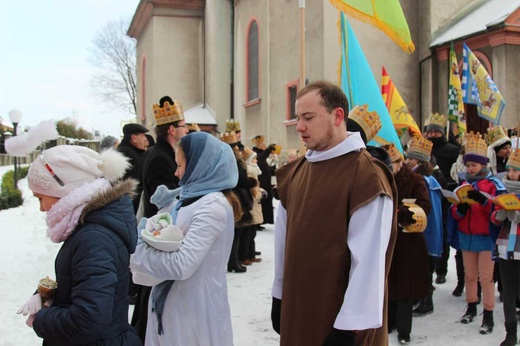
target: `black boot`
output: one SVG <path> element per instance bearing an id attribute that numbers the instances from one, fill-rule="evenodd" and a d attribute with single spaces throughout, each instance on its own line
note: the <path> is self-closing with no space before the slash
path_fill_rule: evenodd
<path id="1" fill-rule="evenodd" d="M 490 334 L 492 331 L 494 326 L 493 311 L 488 310 L 484 310 L 483 317 L 483 321 L 480 330 L 480 334 Z"/>
<path id="2" fill-rule="evenodd" d="M 464 324 L 467 324 L 473 321 L 473 319 L 477 314 L 477 307 L 476 309 L 477 304 L 476 302 L 474 303 L 468 303 L 465 314 L 462 316 L 460 322 Z"/>
<path id="3" fill-rule="evenodd" d="M 239 235 L 236 229 L 235 231 L 235 235 L 233 240 L 232 247 L 228 264 L 227 268 L 228 272 L 232 272 L 241 273 L 246 272 L 247 268 L 243 266 L 239 263 L 238 257 L 239 239 Z"/>
<path id="4" fill-rule="evenodd" d="M 464 288 L 464 282 L 461 282 L 459 281 L 455 289 L 453 290 L 452 295 L 458 297 L 460 297 L 462 295 Z"/>
<path id="5" fill-rule="evenodd" d="M 433 313 L 434 310 L 432 298 L 431 296 L 421 300 L 419 304 L 413 311 L 413 316 L 416 317 L 421 317 Z"/>
<path id="6" fill-rule="evenodd" d="M 517 340 L 517 322 L 515 321 L 513 322 L 506 322 L 505 325 L 506 332 L 507 332 L 505 340 L 499 345 L 501 346 L 512 346 L 517 345 L 516 338 Z"/>

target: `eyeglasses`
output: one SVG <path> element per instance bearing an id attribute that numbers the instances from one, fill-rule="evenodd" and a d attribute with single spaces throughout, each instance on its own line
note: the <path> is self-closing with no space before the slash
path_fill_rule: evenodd
<path id="1" fill-rule="evenodd" d="M 171 125 L 174 126 L 176 128 L 187 128 L 188 125 L 186 124 L 182 125 Z"/>

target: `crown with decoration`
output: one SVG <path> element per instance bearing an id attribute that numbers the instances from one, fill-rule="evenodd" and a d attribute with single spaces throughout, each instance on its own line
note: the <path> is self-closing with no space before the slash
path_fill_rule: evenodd
<path id="1" fill-rule="evenodd" d="M 226 132 L 229 132 L 234 131 L 235 133 L 241 131 L 240 124 L 239 122 L 234 120 L 235 119 L 229 119 L 231 120 L 226 120 Z"/>
<path id="2" fill-rule="evenodd" d="M 201 130 L 197 123 L 191 123 L 193 124 L 188 124 L 186 128 L 187 128 L 187 129 L 190 133 L 193 132 L 200 132 Z"/>
<path id="3" fill-rule="evenodd" d="M 437 113 L 431 113 L 426 122 L 426 125 L 431 125 L 433 124 L 441 126 L 439 127 L 445 128 L 447 123 L 447 119 L 445 115 Z"/>
<path id="4" fill-rule="evenodd" d="M 389 143 L 389 144 L 384 145 L 384 148 L 388 153 L 390 157 L 391 163 L 396 162 L 400 160 L 403 160 L 403 156 L 401 153 L 393 143 Z"/>
<path id="5" fill-rule="evenodd" d="M 487 134 L 485 135 L 485 139 L 487 143 L 488 147 L 500 140 L 506 139 L 509 140 L 509 139 L 503 128 L 500 126 L 495 126 L 487 129 Z"/>
<path id="6" fill-rule="evenodd" d="M 430 140 L 426 139 L 421 136 L 416 135 L 411 138 L 408 144 L 408 149 L 407 153 L 408 157 L 414 158 L 423 161 L 430 161 L 433 144 Z"/>
<path id="7" fill-rule="evenodd" d="M 466 134 L 465 138 L 466 142 L 465 147 L 465 155 L 471 154 L 481 156 L 487 158 L 487 145 L 485 140 L 484 140 L 479 132 L 475 133 L 472 131 Z"/>
<path id="8" fill-rule="evenodd" d="M 244 147 L 243 152 L 243 159 L 246 160 L 255 152 L 250 148 L 248 147 Z"/>
<path id="9" fill-rule="evenodd" d="M 511 167 L 515 169 L 516 170 L 520 170 L 520 149 L 518 148 L 517 148 L 513 150 L 507 162 L 506 167 L 507 168 Z"/>
<path id="10" fill-rule="evenodd" d="M 238 142 L 235 131 L 229 131 L 231 132 L 226 132 L 221 134 L 220 139 L 225 143 L 229 144 L 233 144 Z"/>
<path id="11" fill-rule="evenodd" d="M 163 97 L 160 102 L 162 106 L 158 104 L 153 104 L 153 109 L 156 125 L 158 126 L 175 122 L 180 121 L 185 119 L 182 107 L 180 101 L 174 101 L 167 97 Z"/>
<path id="12" fill-rule="evenodd" d="M 363 130 L 366 136 L 367 143 L 373 138 L 374 138 L 381 128 L 382 126 L 380 118 L 376 111 L 370 112 L 367 111 L 368 107 L 367 103 L 362 105 L 354 107 L 348 115 L 348 118 L 356 122 Z"/>

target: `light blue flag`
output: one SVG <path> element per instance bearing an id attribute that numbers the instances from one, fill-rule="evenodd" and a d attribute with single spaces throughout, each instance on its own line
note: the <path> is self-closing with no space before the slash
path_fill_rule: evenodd
<path id="1" fill-rule="evenodd" d="M 392 122 L 387 108 L 382 97 L 381 92 L 363 52 L 354 33 L 343 12 L 341 12 L 341 35 L 342 45 L 341 68 L 341 78 L 340 83 L 342 89 L 348 97 L 349 105 L 351 109 L 358 105 L 368 104 L 368 111 L 376 111 L 381 119 L 382 127 L 378 133 L 368 144 L 375 146 L 381 146 L 385 141 L 392 143 L 403 153 L 402 147 L 396 131 Z"/>
<path id="2" fill-rule="evenodd" d="M 499 124 L 503 112 L 505 107 L 505 102 L 500 92 L 480 61 L 468 47 L 464 42 L 463 45 L 463 65 L 461 87 L 462 94 L 464 103 L 475 104 L 477 107 L 479 117 L 483 118 L 495 124 Z"/>

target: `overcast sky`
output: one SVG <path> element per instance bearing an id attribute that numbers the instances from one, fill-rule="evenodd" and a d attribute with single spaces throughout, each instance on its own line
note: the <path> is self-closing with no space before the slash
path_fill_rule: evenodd
<path id="1" fill-rule="evenodd" d="M 62 119 L 73 116 L 88 131 L 99 130 L 102 134 L 119 135 L 120 121 L 133 119 L 133 115 L 118 110 L 111 105 L 102 103 L 92 92 L 89 82 L 96 69 L 88 64 L 89 48 L 93 47 L 92 40 L 97 32 L 109 21 L 121 19 L 131 19 L 140 0 L 36 0 L 20 1 L 0 0 L 0 117 L 9 123 L 9 110 L 16 108 L 23 112 L 21 127 L 32 126 L 46 119 Z"/>

